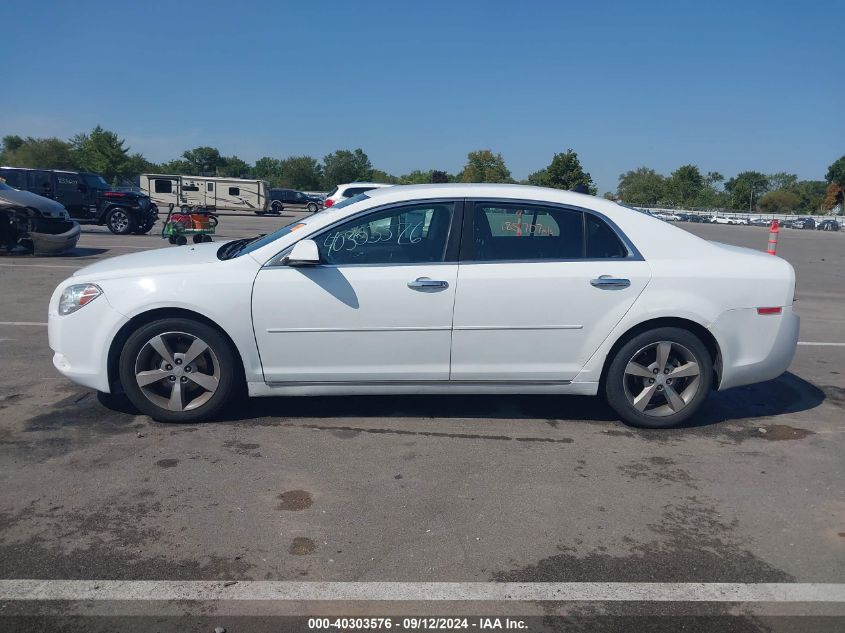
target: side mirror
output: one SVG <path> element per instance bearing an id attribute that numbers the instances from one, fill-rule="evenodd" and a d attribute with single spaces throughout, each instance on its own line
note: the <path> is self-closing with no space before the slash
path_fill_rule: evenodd
<path id="1" fill-rule="evenodd" d="M 320 258 L 317 243 L 307 238 L 296 243 L 288 256 L 285 258 L 284 263 L 290 266 L 305 266 L 320 264 Z"/>

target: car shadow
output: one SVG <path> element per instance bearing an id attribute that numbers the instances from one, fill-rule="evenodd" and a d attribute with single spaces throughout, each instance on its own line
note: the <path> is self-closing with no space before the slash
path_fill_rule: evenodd
<path id="1" fill-rule="evenodd" d="M 791 414 L 814 409 L 824 402 L 826 394 L 815 385 L 790 372 L 786 372 L 774 380 L 712 393 L 696 416 L 684 427 L 708 426 L 724 422 Z"/>
<path id="2" fill-rule="evenodd" d="M 553 426 L 571 422 L 620 423 L 619 418 L 602 398 L 585 396 L 543 395 L 440 395 L 319 396 L 313 397 L 291 396 L 237 399 L 208 423 L 236 424 L 285 425 L 301 419 L 392 418 L 542 420 Z M 681 428 L 712 427 L 723 423 L 791 414 L 813 409 L 826 400 L 825 392 L 790 372 L 776 379 L 763 383 L 712 393 L 698 414 Z M 139 413 L 125 397 L 98 394 L 99 403 L 113 411 L 133 415 Z"/>
<path id="3" fill-rule="evenodd" d="M 582 396 L 544 395 L 442 395 L 277 397 L 248 399 L 228 408 L 216 418 L 217 422 L 245 422 L 280 417 L 280 423 L 298 419 L 383 417 L 461 419 L 539 419 L 552 424 L 577 421 L 598 422 L 614 422 L 620 419 L 602 398 Z M 825 400 L 825 392 L 790 372 L 772 381 L 710 394 L 701 411 L 684 428 L 711 426 L 726 422 L 790 414 L 815 408 Z"/>

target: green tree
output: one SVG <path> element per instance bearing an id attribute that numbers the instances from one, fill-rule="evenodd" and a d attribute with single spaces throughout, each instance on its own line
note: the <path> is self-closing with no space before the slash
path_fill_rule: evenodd
<path id="1" fill-rule="evenodd" d="M 98 125 L 88 134 L 78 134 L 71 139 L 77 158 L 78 165 L 82 169 L 100 174 L 109 182 L 115 182 L 119 179 L 135 175 L 131 173 L 133 167 L 138 165 L 138 161 L 130 159 L 129 148 L 125 146 L 125 141 L 119 138 L 116 133 L 104 129 Z"/>
<path id="2" fill-rule="evenodd" d="M 697 166 L 690 164 L 679 167 L 666 179 L 665 190 L 667 199 L 671 204 L 684 207 L 693 205 L 700 196 L 705 186 L 705 180 Z"/>
<path id="3" fill-rule="evenodd" d="M 829 166 L 825 179 L 829 183 L 836 183 L 845 189 L 845 154 Z"/>
<path id="4" fill-rule="evenodd" d="M 278 159 L 269 157 L 262 157 L 256 161 L 253 169 L 253 173 L 256 178 L 268 181 L 272 187 L 280 187 L 282 175 L 282 161 Z"/>
<path id="5" fill-rule="evenodd" d="M 427 184 L 432 182 L 431 177 L 432 171 L 413 170 L 410 173 L 400 176 L 398 180 L 400 184 Z"/>
<path id="6" fill-rule="evenodd" d="M 790 191 L 796 194 L 800 200 L 797 210 L 804 213 L 816 213 L 821 209 L 825 196 L 827 185 L 826 181 L 798 181 Z"/>
<path id="7" fill-rule="evenodd" d="M 390 184 L 400 184 L 400 180 L 399 178 L 379 169 L 370 170 L 369 180 L 376 182 Z"/>
<path id="8" fill-rule="evenodd" d="M 738 174 L 725 182 L 725 189 L 728 195 L 727 201 L 729 208 L 740 210 L 748 210 L 753 208 L 753 201 L 757 200 L 770 189 L 768 176 L 759 172 L 753 171 L 746 171 Z"/>
<path id="9" fill-rule="evenodd" d="M 533 173 L 528 176 L 529 183 L 533 185 L 569 190 L 582 189 L 594 196 L 598 191 L 589 173 L 584 171 L 580 163 L 577 153 L 570 148 L 564 153 L 555 153 L 551 162 L 546 168 Z"/>
<path id="10" fill-rule="evenodd" d="M 222 166 L 224 160 L 220 153 L 216 148 L 206 146 L 202 146 L 183 152 L 182 157 L 186 164 L 190 175 L 200 176 L 205 175 L 217 176 L 218 168 Z"/>
<path id="11" fill-rule="evenodd" d="M 784 172 L 777 172 L 779 173 L 772 174 L 768 176 L 768 186 L 770 191 L 782 190 L 792 190 L 797 184 L 798 180 L 797 175 Z"/>
<path id="12" fill-rule="evenodd" d="M 29 137 L 23 138 L 13 135 L 4 138 L 3 162 L 10 166 L 50 169 L 78 169 L 77 157 L 71 144 L 58 138 L 37 138 Z"/>
<path id="13" fill-rule="evenodd" d="M 252 175 L 252 166 L 235 155 L 230 157 L 221 157 L 221 163 L 217 169 L 217 175 L 225 177 L 240 178 L 245 178 Z"/>
<path id="14" fill-rule="evenodd" d="M 331 154 L 325 156 L 323 160 L 324 185 L 328 190 L 339 184 L 367 180 L 371 177 L 372 165 L 368 157 L 359 147 L 353 151 L 347 150 L 338 150 Z"/>
<path id="15" fill-rule="evenodd" d="M 500 154 L 493 154 L 491 150 L 479 150 L 469 152 L 467 156 L 467 162 L 459 176 L 460 182 L 471 183 L 501 183 L 512 182 L 511 174 Z"/>
<path id="16" fill-rule="evenodd" d="M 637 205 L 656 205 L 663 199 L 665 190 L 665 178 L 654 170 L 645 166 L 620 174 L 617 190 L 617 197 L 627 203 Z"/>
<path id="17" fill-rule="evenodd" d="M 757 205 L 758 209 L 766 213 L 787 213 L 796 210 L 801 201 L 798 195 L 790 191 L 781 189 L 774 191 L 768 192 L 761 197 Z"/>
<path id="18" fill-rule="evenodd" d="M 187 161 L 180 159 L 174 159 L 158 165 L 158 169 L 159 173 L 177 175 L 196 175 L 191 166 Z"/>
<path id="19" fill-rule="evenodd" d="M 453 180 L 447 172 L 438 170 L 432 170 L 430 173 L 430 183 L 447 183 Z"/>
<path id="20" fill-rule="evenodd" d="M 308 191 L 317 191 L 321 189 L 323 178 L 323 169 L 319 162 L 314 157 L 307 156 L 295 156 L 287 158 L 281 161 L 281 184 L 285 187 Z"/>

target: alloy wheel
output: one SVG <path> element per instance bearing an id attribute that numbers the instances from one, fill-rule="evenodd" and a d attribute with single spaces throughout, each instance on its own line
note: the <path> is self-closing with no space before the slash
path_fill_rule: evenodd
<path id="1" fill-rule="evenodd" d="M 190 411 L 208 402 L 217 390 L 221 374 L 218 358 L 210 346 L 197 336 L 183 332 L 166 332 L 153 337 L 142 346 L 136 358 L 134 370 L 135 380 L 143 395 L 156 406 L 172 411 Z"/>
<path id="2" fill-rule="evenodd" d="M 129 224 L 129 216 L 123 211 L 119 209 L 112 211 L 109 218 L 109 226 L 117 233 L 121 233 L 127 231 Z"/>
<path id="3" fill-rule="evenodd" d="M 632 356 L 626 365 L 623 378 L 625 395 L 632 406 L 643 414 L 654 417 L 663 417 L 679 413 L 690 404 L 698 392 L 701 384 L 701 369 L 699 359 L 686 347 L 676 342 L 668 341 L 659 341 L 643 347 Z"/>

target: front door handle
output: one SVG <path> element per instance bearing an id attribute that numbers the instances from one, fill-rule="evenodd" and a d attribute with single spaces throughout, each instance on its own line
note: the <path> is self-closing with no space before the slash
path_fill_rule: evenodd
<path id="1" fill-rule="evenodd" d="M 424 289 L 447 288 L 449 285 L 447 281 L 441 280 L 435 280 L 425 277 L 420 277 L 415 280 L 407 282 L 407 286 L 412 289 Z"/>
<path id="2" fill-rule="evenodd" d="M 619 289 L 628 287 L 632 284 L 629 279 L 621 278 L 616 278 L 609 275 L 601 275 L 601 276 L 590 281 L 591 285 L 598 288 L 609 289 Z"/>

